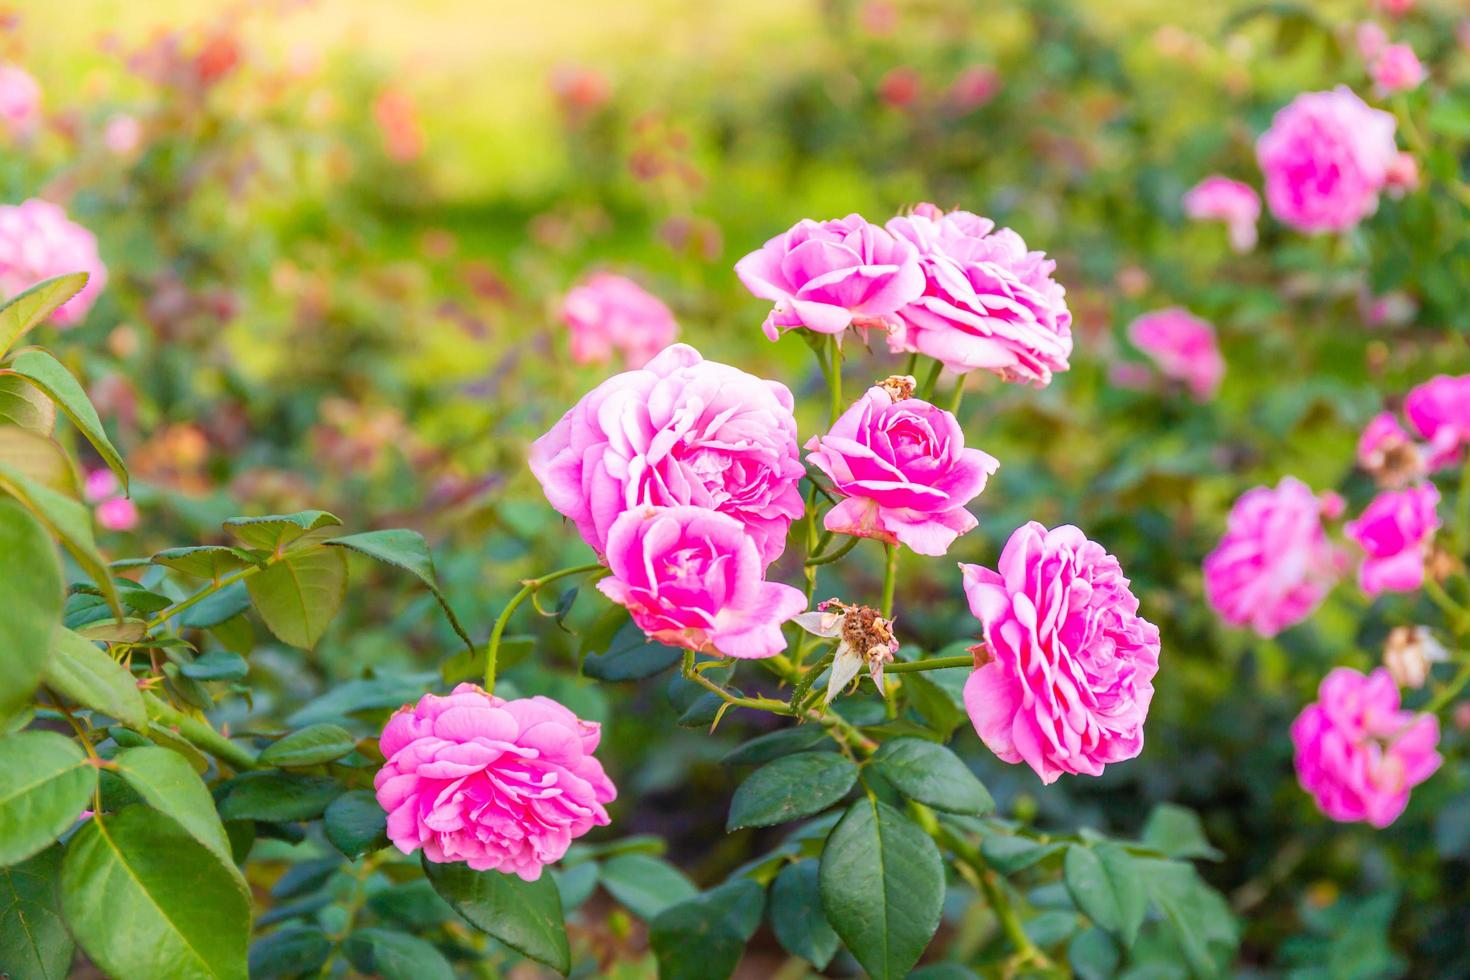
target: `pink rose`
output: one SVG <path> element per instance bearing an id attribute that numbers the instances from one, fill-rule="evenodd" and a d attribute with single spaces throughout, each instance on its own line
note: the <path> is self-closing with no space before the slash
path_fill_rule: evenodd
<path id="1" fill-rule="evenodd" d="M 90 275 L 86 287 L 51 314 L 51 322 L 61 328 L 74 326 L 84 319 L 107 280 L 107 272 L 98 253 L 96 239 L 92 232 L 70 221 L 60 206 L 34 197 L 19 205 L 0 205 L 0 294 L 10 297 L 44 279 L 68 273 L 85 272 Z"/>
<path id="2" fill-rule="evenodd" d="M 1375 212 L 1387 171 L 1397 151 L 1393 140 L 1396 124 L 1393 115 L 1370 107 L 1343 85 L 1332 91 L 1302 93 L 1277 113 L 1270 128 L 1257 141 L 1257 157 L 1266 179 L 1266 200 L 1273 214 L 1283 222 L 1305 232 L 1346 231 Z"/>
<path id="3" fill-rule="evenodd" d="M 1275 488 L 1256 487 L 1243 494 L 1232 507 L 1223 538 L 1202 564 L 1206 599 L 1227 624 L 1251 627 L 1259 636 L 1270 637 L 1308 617 L 1326 595 L 1342 570 L 1343 557 L 1328 539 L 1321 520 L 1340 512 L 1341 500 L 1333 494 L 1320 497 L 1297 479 L 1285 476 Z"/>
<path id="4" fill-rule="evenodd" d="M 996 230 L 993 222 L 964 210 L 944 214 L 931 203 L 888 222 L 888 229 L 920 250 L 926 284 L 922 294 L 898 311 L 899 324 L 888 336 L 892 351 L 915 352 L 936 358 L 952 371 L 988 370 L 1009 381 L 1048 385 L 1053 371 L 1066 371 L 1072 347 L 1071 320 L 1063 287 L 1051 277 L 1056 265 L 1040 251 L 1028 251 L 1022 238 L 1009 228 Z"/>
<path id="5" fill-rule="evenodd" d="M 142 125 L 135 115 L 124 113 L 116 113 L 108 119 L 103 130 L 103 143 L 110 152 L 119 157 L 130 157 L 136 152 L 142 141 Z"/>
<path id="6" fill-rule="evenodd" d="M 1411 425 L 1429 442 L 1426 464 L 1432 471 L 1455 463 L 1460 457 L 1462 448 L 1470 444 L 1470 374 L 1454 377 L 1441 375 L 1417 386 L 1407 394 L 1404 404 L 1404 412 Z"/>
<path id="7" fill-rule="evenodd" d="M 373 779 L 379 803 L 387 813 L 387 837 L 406 855 L 422 848 L 427 860 L 438 863 L 463 862 L 473 869 L 513 873 L 530 882 L 539 879 L 543 866 L 561 859 L 572 840 L 610 821 L 604 805 L 616 798 L 616 789 L 593 754 L 600 740 L 600 724 L 580 720 L 560 703 L 542 696 L 505 701 L 465 682 L 446 697 L 426 693 L 416 705 L 400 708 L 386 724 L 378 744 L 386 762 Z"/>
<path id="8" fill-rule="evenodd" d="M 792 394 L 783 384 L 758 378 L 727 365 L 705 360 L 694 348 L 679 343 L 664 350 L 643 368 L 611 377 L 588 394 L 530 448 L 530 465 L 552 506 L 575 523 L 587 543 L 603 555 L 610 527 L 625 511 L 648 506 L 694 505 L 713 509 L 737 519 L 753 538 L 766 565 L 781 555 L 790 523 L 804 511 L 798 483 L 805 471 L 800 461 Z"/>
<path id="9" fill-rule="evenodd" d="M 41 105 L 42 91 L 39 84 L 27 71 L 15 64 L 0 63 L 0 125 L 14 138 L 25 138 L 34 133 L 41 120 Z"/>
<path id="10" fill-rule="evenodd" d="M 1183 309 L 1169 308 L 1140 316 L 1128 326 L 1129 340 L 1152 359 L 1166 377 L 1184 383 L 1198 401 L 1206 401 L 1216 394 L 1225 372 L 1225 364 L 1218 347 L 1213 326 Z"/>
<path id="11" fill-rule="evenodd" d="M 734 268 L 744 286 L 756 296 L 776 303 L 762 327 L 771 341 L 787 330 L 804 327 L 818 333 L 840 335 L 849 327 L 885 326 L 897 310 L 921 294 L 924 280 L 915 248 L 854 213 L 844 218 L 821 222 L 805 219 L 739 261 Z"/>
<path id="12" fill-rule="evenodd" d="M 1440 766 L 1438 720 L 1434 715 L 1400 710 L 1400 695 L 1387 669 L 1377 668 L 1369 676 L 1346 666 L 1331 670 L 1319 686 L 1319 701 L 1307 705 L 1291 726 L 1295 766 L 1300 784 L 1311 795 L 1324 814 L 1335 821 L 1366 821 L 1379 829 L 1390 825 L 1405 810 L 1411 789 L 1431 776 Z"/>
<path id="13" fill-rule="evenodd" d="M 107 469 L 96 469 L 87 474 L 84 489 L 84 498 L 95 507 L 94 514 L 99 524 L 108 530 L 125 531 L 133 529 L 138 523 L 138 512 L 134 502 L 122 494 L 120 484 L 113 472 Z"/>
<path id="14" fill-rule="evenodd" d="M 1356 26 L 1355 33 L 1355 39 L 1359 55 L 1366 62 L 1373 62 L 1388 44 L 1388 37 L 1383 27 L 1374 21 L 1363 21 Z"/>
<path id="15" fill-rule="evenodd" d="M 1374 82 L 1376 92 L 1382 97 L 1416 88 L 1426 79 L 1426 72 L 1411 46 L 1405 43 L 1389 44 L 1381 49 L 1373 59 L 1370 68 L 1370 74 Z"/>
<path id="16" fill-rule="evenodd" d="M 606 363 L 616 350 L 622 353 L 626 366 L 632 368 L 642 367 L 656 354 L 675 340 L 679 329 L 672 313 L 663 302 L 626 277 L 599 271 L 589 276 L 568 292 L 561 306 L 561 317 L 571 332 L 571 358 L 578 363 Z"/>
<path id="17" fill-rule="evenodd" d="M 1345 523 L 1345 535 L 1360 546 L 1365 554 L 1358 576 L 1359 585 L 1370 597 L 1385 591 L 1404 592 L 1415 591 L 1423 585 L 1426 553 L 1434 533 L 1441 526 L 1436 511 L 1440 498 L 1438 490 L 1431 484 L 1426 483 L 1412 488 L 1380 492 L 1357 519 Z"/>
<path id="18" fill-rule="evenodd" d="M 1004 762 L 1026 762 L 1049 785 L 1063 773 L 1100 775 L 1106 765 L 1135 757 L 1142 751 L 1144 723 L 1151 699 L 1160 650 L 1158 629 L 1138 615 L 1138 604 L 1116 559 L 1072 525 L 1050 530 L 1033 521 L 1015 531 L 1002 551 L 996 571 L 974 565 L 960 565 L 971 612 L 981 621 L 983 642 L 976 655 L 990 659 L 971 674 L 963 690 L 967 711 L 981 740 Z"/>
<path id="19" fill-rule="evenodd" d="M 656 641 L 701 652 L 748 659 L 772 657 L 787 647 L 780 626 L 807 607 L 804 594 L 796 588 L 764 580 L 761 554 L 744 526 L 736 519 L 703 507 L 640 508 L 623 513 L 611 528 L 607 542 L 607 562 L 612 575 L 597 582 L 597 587 L 612 600 L 628 608 L 635 623 Z"/>
<path id="20" fill-rule="evenodd" d="M 999 463 L 981 450 L 965 447 L 963 430 L 952 414 L 915 397 L 896 400 L 886 388 L 874 386 L 835 422 L 826 436 L 815 436 L 807 442 L 808 460 L 832 480 L 834 492 L 842 498 L 825 516 L 824 527 L 830 531 L 903 544 L 920 555 L 943 555 L 956 538 L 977 526 L 977 521 L 964 507 L 982 491 Z"/>
<path id="21" fill-rule="evenodd" d="M 1189 218 L 1196 220 L 1218 220 L 1226 224 L 1232 249 L 1238 253 L 1246 253 L 1253 249 L 1257 241 L 1257 224 L 1261 211 L 1260 198 L 1253 188 L 1244 183 L 1217 175 L 1206 178 L 1186 193 L 1183 199 L 1184 211 Z"/>

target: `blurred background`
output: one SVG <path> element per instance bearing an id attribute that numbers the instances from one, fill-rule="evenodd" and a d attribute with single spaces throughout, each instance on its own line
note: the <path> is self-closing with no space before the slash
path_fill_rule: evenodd
<path id="1" fill-rule="evenodd" d="M 1244 970 L 1314 977 L 1469 974 L 1470 773 L 1457 761 L 1415 794 L 1408 814 L 1387 831 L 1327 824 L 1292 779 L 1287 726 L 1332 664 L 1374 665 L 1390 620 L 1351 590 L 1339 590 L 1311 622 L 1268 641 L 1223 627 L 1202 601 L 1199 567 L 1241 491 L 1289 474 L 1363 504 L 1373 488 L 1352 466 L 1360 426 L 1413 382 L 1466 365 L 1470 244 L 1463 203 L 1444 192 L 1385 199 L 1370 232 L 1312 238 L 1264 221 L 1257 250 L 1237 256 L 1219 225 L 1186 220 L 1183 193 L 1212 172 L 1260 185 L 1253 143 L 1277 109 L 1303 90 L 1367 83 L 1352 31 L 1376 12 L 1368 2 L 1179 4 L 1162 0 L 821 0 L 496 2 L 71 0 L 0 7 L 0 56 L 32 74 L 43 92 L 44 122 L 0 153 L 5 204 L 44 196 L 96 234 L 110 280 L 83 324 L 48 340 L 83 378 L 135 474 L 136 520 L 115 522 L 103 543 L 113 558 L 216 537 L 223 516 L 324 507 L 353 527 L 413 525 L 432 540 L 448 597 L 478 640 L 522 577 L 588 559 L 588 551 L 545 502 L 525 466 L 526 445 L 619 364 L 573 364 L 558 304 L 570 286 L 596 269 L 627 274 L 670 306 L 688 343 L 797 391 L 803 440 L 825 424 L 822 375 L 798 339 L 769 344 L 758 329 L 768 307 L 739 286 L 733 262 L 802 217 L 888 216 L 924 200 L 986 214 L 1056 260 L 1075 320 L 1074 367 L 1042 391 L 973 378 L 961 413 L 969 441 L 1002 460 L 1000 471 L 973 508 L 982 523 L 941 561 L 910 560 L 897 601 L 903 639 L 931 653 L 973 640 L 952 560 L 993 562 L 999 544 L 1024 520 L 1077 523 L 1119 557 L 1165 640 L 1146 753 L 1098 778 L 1048 786 L 992 759 L 958 714 L 956 741 L 1010 814 L 1039 825 L 1133 833 L 1156 801 L 1194 807 L 1223 859 L 1204 870 L 1245 919 Z M 764 831 L 722 832 L 731 779 L 718 759 L 763 720 L 732 718 L 715 734 L 674 728 L 689 693 L 659 679 L 615 686 L 581 678 L 570 633 L 600 613 L 595 595 L 534 623 L 508 678 L 523 693 L 550 693 L 608 726 L 608 766 L 622 790 L 613 827 L 667 837 L 671 861 L 705 884 L 770 845 Z M 222 706 L 238 722 L 283 715 L 330 686 L 365 678 L 453 680 L 453 638 L 427 597 L 364 565 L 347 607 L 313 656 L 266 647 L 251 660 L 256 699 Z M 1424 166 L 1457 169 L 1470 133 L 1470 60 L 1456 36 L 1462 5 L 1428 3 L 1394 31 L 1410 39 L 1447 97 L 1400 107 L 1428 143 Z M 1133 317 L 1175 305 L 1215 323 L 1228 369 L 1217 397 L 1200 402 L 1159 376 L 1124 336 Z M 636 927 L 595 905 L 584 922 L 620 963 L 646 963 Z M 849 390 L 899 369 L 882 348 L 848 361 Z M 821 587 L 818 593 L 873 594 L 882 568 Z"/>

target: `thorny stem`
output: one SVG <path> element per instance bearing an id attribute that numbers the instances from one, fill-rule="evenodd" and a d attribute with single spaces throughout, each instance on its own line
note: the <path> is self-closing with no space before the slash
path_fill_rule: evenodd
<path id="1" fill-rule="evenodd" d="M 685 651 L 683 663 L 683 676 L 714 693 L 727 704 L 736 707 L 745 707 L 790 716 L 793 712 L 791 705 L 775 699 L 756 697 L 748 697 L 733 695 L 718 684 L 703 675 L 694 664 L 694 651 Z"/>
<path id="2" fill-rule="evenodd" d="M 227 763 L 237 770 L 250 770 L 258 768 L 256 756 L 251 750 L 228 739 L 213 728 L 209 723 L 183 713 L 151 693 L 144 692 L 143 697 L 150 719 L 173 731 L 198 748 Z"/>
<path id="3" fill-rule="evenodd" d="M 558 580 L 575 575 L 603 571 L 605 567 L 597 563 L 583 565 L 562 569 L 539 577 L 523 581 L 523 586 L 504 608 L 495 623 L 487 647 L 486 668 L 483 687 L 487 693 L 493 693 L 496 676 L 496 663 L 502 636 L 512 614 L 527 599 L 544 586 Z"/>
<path id="4" fill-rule="evenodd" d="M 886 619 L 891 619 L 893 614 L 894 597 L 899 551 L 897 544 L 885 544 L 886 560 L 881 607 L 881 614 Z"/>

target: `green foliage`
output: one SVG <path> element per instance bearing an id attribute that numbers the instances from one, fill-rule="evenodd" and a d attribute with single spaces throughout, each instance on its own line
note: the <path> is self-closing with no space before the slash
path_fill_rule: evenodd
<path id="1" fill-rule="evenodd" d="M 752 773 L 740 786 L 733 797 L 727 822 L 727 830 L 775 825 L 818 813 L 842 799 L 857 781 L 858 770 L 849 759 L 838 754 L 810 752 L 778 758 Z"/>
<path id="2" fill-rule="evenodd" d="M 64 585 L 55 547 L 39 524 L 25 511 L 10 501 L 0 500 L 0 553 L 10 556 L 1 575 L 10 613 L 0 620 L 0 670 L 7 681 L 0 689 L 0 718 L 7 717 L 29 702 L 46 669 L 54 630 L 62 608 Z"/>
<path id="3" fill-rule="evenodd" d="M 0 737 L 0 867 L 17 864 L 45 849 L 77 821 L 90 800 L 97 781 L 97 771 L 88 762 L 81 749 L 59 734 L 43 731 L 24 731 Z"/>
<path id="4" fill-rule="evenodd" d="M 549 875 L 544 875 L 531 883 L 513 875 L 490 871 L 477 872 L 460 863 L 438 864 L 425 860 L 424 870 L 438 894 L 468 922 L 516 951 L 565 975 L 570 971 L 570 957 L 559 892 Z"/>
<path id="5" fill-rule="evenodd" d="M 765 900 L 764 890 L 757 882 L 740 878 L 666 908 L 650 924 L 650 942 L 657 956 L 660 977 L 669 980 L 720 980 L 732 976 L 739 963 L 746 944 L 761 923 Z"/>

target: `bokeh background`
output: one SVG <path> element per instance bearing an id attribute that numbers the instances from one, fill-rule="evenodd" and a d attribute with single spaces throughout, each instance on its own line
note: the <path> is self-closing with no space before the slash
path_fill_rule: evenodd
<path id="1" fill-rule="evenodd" d="M 1463 203 L 1435 191 L 1385 201 L 1370 230 L 1313 239 L 1264 221 L 1258 250 L 1235 256 L 1218 226 L 1185 220 L 1181 195 L 1211 172 L 1259 184 L 1253 141 L 1292 95 L 1341 83 L 1368 89 L 1350 37 L 1367 3 L 1176 3 L 1163 0 L 821 0 L 496 2 L 68 0 L 9 7 L 0 46 L 43 85 L 47 126 L 0 156 L 5 201 L 46 195 L 96 233 L 112 280 L 85 324 L 50 342 L 82 375 L 134 471 L 140 523 L 104 540 L 115 558 L 216 537 L 223 516 L 325 507 L 355 527 L 413 525 L 432 539 L 448 597 L 478 639 L 522 577 L 587 559 L 586 549 L 548 506 L 525 466 L 525 446 L 613 367 L 571 364 L 556 304 L 572 282 L 599 267 L 629 274 L 672 306 L 687 342 L 798 391 L 803 438 L 823 425 L 823 380 L 803 343 L 760 336 L 765 307 L 739 287 L 733 262 L 798 219 L 860 212 L 877 222 L 921 200 L 985 213 L 1056 259 L 1075 319 L 1075 366 L 1043 391 L 974 380 L 962 416 L 970 441 L 1002 460 L 951 560 L 988 562 L 1021 522 L 1076 523 L 1118 555 L 1166 639 L 1145 754 L 1096 778 L 1048 786 L 991 758 L 958 716 L 956 741 L 1010 814 L 1043 826 L 1135 833 L 1155 802 L 1193 807 L 1222 858 L 1204 869 L 1245 922 L 1242 971 L 1309 976 L 1465 975 L 1470 969 L 1470 772 L 1451 762 L 1386 832 L 1328 824 L 1294 784 L 1286 727 L 1332 664 L 1373 665 L 1394 615 L 1342 588 L 1310 622 L 1269 641 L 1223 627 L 1203 602 L 1199 569 L 1239 492 L 1289 474 L 1362 504 L 1373 492 L 1351 463 L 1360 425 L 1416 381 L 1465 366 L 1470 244 Z M 733 717 L 714 734 L 680 727 L 677 684 L 595 684 L 579 676 L 570 632 L 599 613 L 596 596 L 579 596 L 562 618 L 532 619 L 508 680 L 525 693 L 550 693 L 608 725 L 607 762 L 621 788 L 615 829 L 666 838 L 670 860 L 701 884 L 716 880 L 771 842 L 759 832 L 722 833 L 732 777 L 719 758 L 763 722 Z M 237 723 L 280 716 L 332 686 L 367 678 L 413 692 L 452 674 L 453 639 L 428 598 L 364 566 L 347 608 L 311 657 L 269 647 L 252 658 L 253 701 L 224 704 Z M 1177 304 L 1216 324 L 1228 367 L 1219 396 L 1199 403 L 1157 378 L 1123 333 L 1135 315 Z M 1451 105 L 1420 114 L 1429 168 L 1457 168 L 1470 130 L 1470 60 L 1454 35 L 1460 6 L 1443 2 L 1403 26 Z M 905 640 L 934 653 L 972 640 L 952 561 L 906 563 L 897 606 Z M 631 977 L 648 964 L 638 926 L 602 896 L 582 911 L 583 927 Z M 849 388 L 898 369 L 882 348 L 848 361 Z M 875 592 L 882 568 L 873 566 L 819 591 Z M 755 951 L 742 969 L 769 976 L 783 957 Z M 135 141 L 107 136 L 118 117 L 137 120 Z"/>

